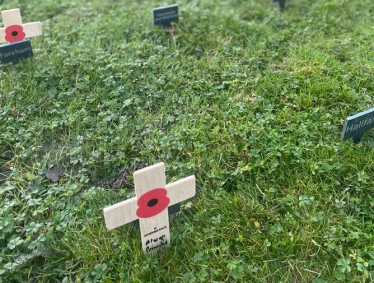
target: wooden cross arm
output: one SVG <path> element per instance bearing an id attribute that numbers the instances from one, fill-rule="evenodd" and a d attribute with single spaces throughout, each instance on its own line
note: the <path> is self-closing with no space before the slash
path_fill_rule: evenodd
<path id="1" fill-rule="evenodd" d="M 5 28 L 0 28 L 0 43 L 8 42 L 5 40 Z"/>
<path id="2" fill-rule="evenodd" d="M 134 198 L 129 199 L 108 207 L 104 208 L 104 216 L 106 225 L 108 230 L 114 229 L 131 222 L 138 219 L 136 213 L 137 207 L 138 209 L 137 202 L 137 197 L 132 197 Z"/>
<path id="3" fill-rule="evenodd" d="M 26 38 L 38 36 L 42 35 L 42 27 L 41 22 L 32 22 L 34 23 L 29 23 L 22 25 L 23 29 L 23 31 L 26 35 Z M 0 43 L 8 42 L 5 39 L 5 28 L 0 28 Z"/>
<path id="4" fill-rule="evenodd" d="M 195 178 L 194 174 L 190 176 L 182 179 L 166 185 L 167 195 L 170 200 L 169 206 L 176 204 L 193 197 L 196 193 Z"/>
<path id="5" fill-rule="evenodd" d="M 42 27 L 41 22 L 35 22 L 31 23 L 23 24 L 23 28 L 26 35 L 26 38 L 38 36 L 42 35 Z"/>
<path id="6" fill-rule="evenodd" d="M 114 229 L 138 219 L 138 216 L 136 215 L 136 211 L 138 207 L 137 202 L 137 197 L 132 198 L 108 207 L 104 208 L 104 216 L 106 225 L 108 230 Z M 169 206 L 179 203 L 194 196 L 196 192 L 195 185 L 195 176 L 192 175 L 183 179 L 174 182 L 170 184 L 166 185 L 167 195 L 170 200 Z"/>

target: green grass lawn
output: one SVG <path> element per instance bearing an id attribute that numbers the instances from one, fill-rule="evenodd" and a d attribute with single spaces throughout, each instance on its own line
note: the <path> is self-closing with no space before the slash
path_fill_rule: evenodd
<path id="1" fill-rule="evenodd" d="M 374 2 L 370 0 L 289 0 L 284 14 L 269 0 L 192 0 L 179 2 L 180 19 L 172 35 L 152 26 L 151 8 L 176 3 L 172 1 L 132 1 L 8 0 L 0 4 L 1 10 L 20 8 L 24 22 L 43 21 L 43 36 L 31 40 L 35 57 L 19 64 L 0 66 L 0 282 L 374 282 L 374 131 L 367 132 L 360 143 L 339 140 L 345 117 L 373 107 L 374 79 Z M 135 169 L 165 161 L 167 183 L 195 173 L 198 195 L 182 204 L 181 212 L 170 217 L 171 246 L 157 255 L 146 256 L 142 253 L 139 227 L 128 225 L 112 231 L 106 230 L 102 208 L 134 196 L 132 173 Z M 50 181 L 51 169 L 60 172 L 57 183 Z M 113 186 L 121 171 L 122 185 Z"/>

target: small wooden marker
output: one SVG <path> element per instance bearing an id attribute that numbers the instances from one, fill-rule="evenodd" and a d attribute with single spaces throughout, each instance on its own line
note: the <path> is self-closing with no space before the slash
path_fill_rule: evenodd
<path id="1" fill-rule="evenodd" d="M 2 11 L 1 13 L 3 18 L 4 28 L 0 28 L 0 43 L 6 42 L 10 44 L 0 46 L 0 63 L 4 63 L 17 62 L 22 59 L 28 58 L 33 56 L 31 45 L 29 40 L 25 40 L 25 38 L 38 36 L 42 34 L 42 28 L 40 22 L 36 22 L 24 24 L 23 25 L 21 15 L 19 9 L 12 9 L 10 10 Z"/>
<path id="2" fill-rule="evenodd" d="M 374 128 L 374 108 L 371 108 L 371 109 L 364 111 L 352 116 L 346 118 L 344 123 L 343 128 L 341 135 L 341 139 L 343 140 L 351 138 L 356 143 L 360 141 L 364 134 L 364 132 L 370 129 Z"/>
<path id="3" fill-rule="evenodd" d="M 170 28 L 172 26 L 171 23 L 173 22 L 177 22 L 179 17 L 178 9 L 178 5 L 177 4 L 173 5 L 152 9 L 153 23 L 154 26 L 158 25 L 162 26 L 166 28 Z"/>
<path id="4" fill-rule="evenodd" d="M 166 185 L 165 170 L 164 162 L 135 171 L 133 175 L 134 179 L 136 197 L 131 198 L 111 206 L 104 208 L 104 216 L 107 229 L 111 230 L 139 219 L 141 232 L 142 246 L 143 250 L 146 254 L 157 251 L 169 245 L 170 241 L 168 207 L 177 204 L 194 196 L 196 191 L 195 186 L 195 177 L 193 175 Z"/>

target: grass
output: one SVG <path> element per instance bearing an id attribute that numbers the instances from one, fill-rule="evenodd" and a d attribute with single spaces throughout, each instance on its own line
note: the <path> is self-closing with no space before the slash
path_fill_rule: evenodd
<path id="1" fill-rule="evenodd" d="M 193 0 L 180 3 L 180 19 L 173 36 L 151 25 L 151 9 L 175 2 L 155 1 L 22 1 L 11 0 L 1 4 L 1 10 L 20 7 L 24 22 L 43 21 L 43 36 L 32 40 L 34 58 L 16 65 L 3 65 L 0 70 L 0 282 L 356 282 L 370 282 L 374 280 L 373 212 L 374 138 L 372 130 L 366 133 L 361 143 L 339 140 L 344 118 L 373 107 L 373 60 L 374 56 L 373 1 L 303 0 L 287 2 L 287 10 L 281 14 L 272 1 L 208 0 Z M 170 217 L 171 247 L 160 254 L 149 256 L 142 254 L 139 229 L 131 224 L 109 232 L 105 227 L 102 208 L 134 195 L 133 187 L 109 188 L 104 185 L 125 167 L 131 172 L 139 165 L 151 165 L 161 161 L 166 163 L 168 182 L 193 174 L 197 177 L 198 195 L 182 205 L 181 213 Z M 60 170 L 58 181 L 54 183 L 46 176 L 54 167 Z"/>

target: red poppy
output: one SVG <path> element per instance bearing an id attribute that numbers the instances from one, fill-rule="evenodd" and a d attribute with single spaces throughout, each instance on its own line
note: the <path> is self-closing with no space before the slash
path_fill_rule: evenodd
<path id="1" fill-rule="evenodd" d="M 10 43 L 14 42 L 21 41 L 24 39 L 25 39 L 26 35 L 23 31 L 23 27 L 20 25 L 9 25 L 5 30 L 5 40 Z"/>
<path id="2" fill-rule="evenodd" d="M 136 214 L 139 218 L 149 218 L 154 216 L 160 213 L 167 208 L 170 202 L 170 200 L 167 196 L 167 190 L 163 188 L 157 188 L 147 192 L 140 197 L 137 202 L 139 208 L 137 209 Z"/>

